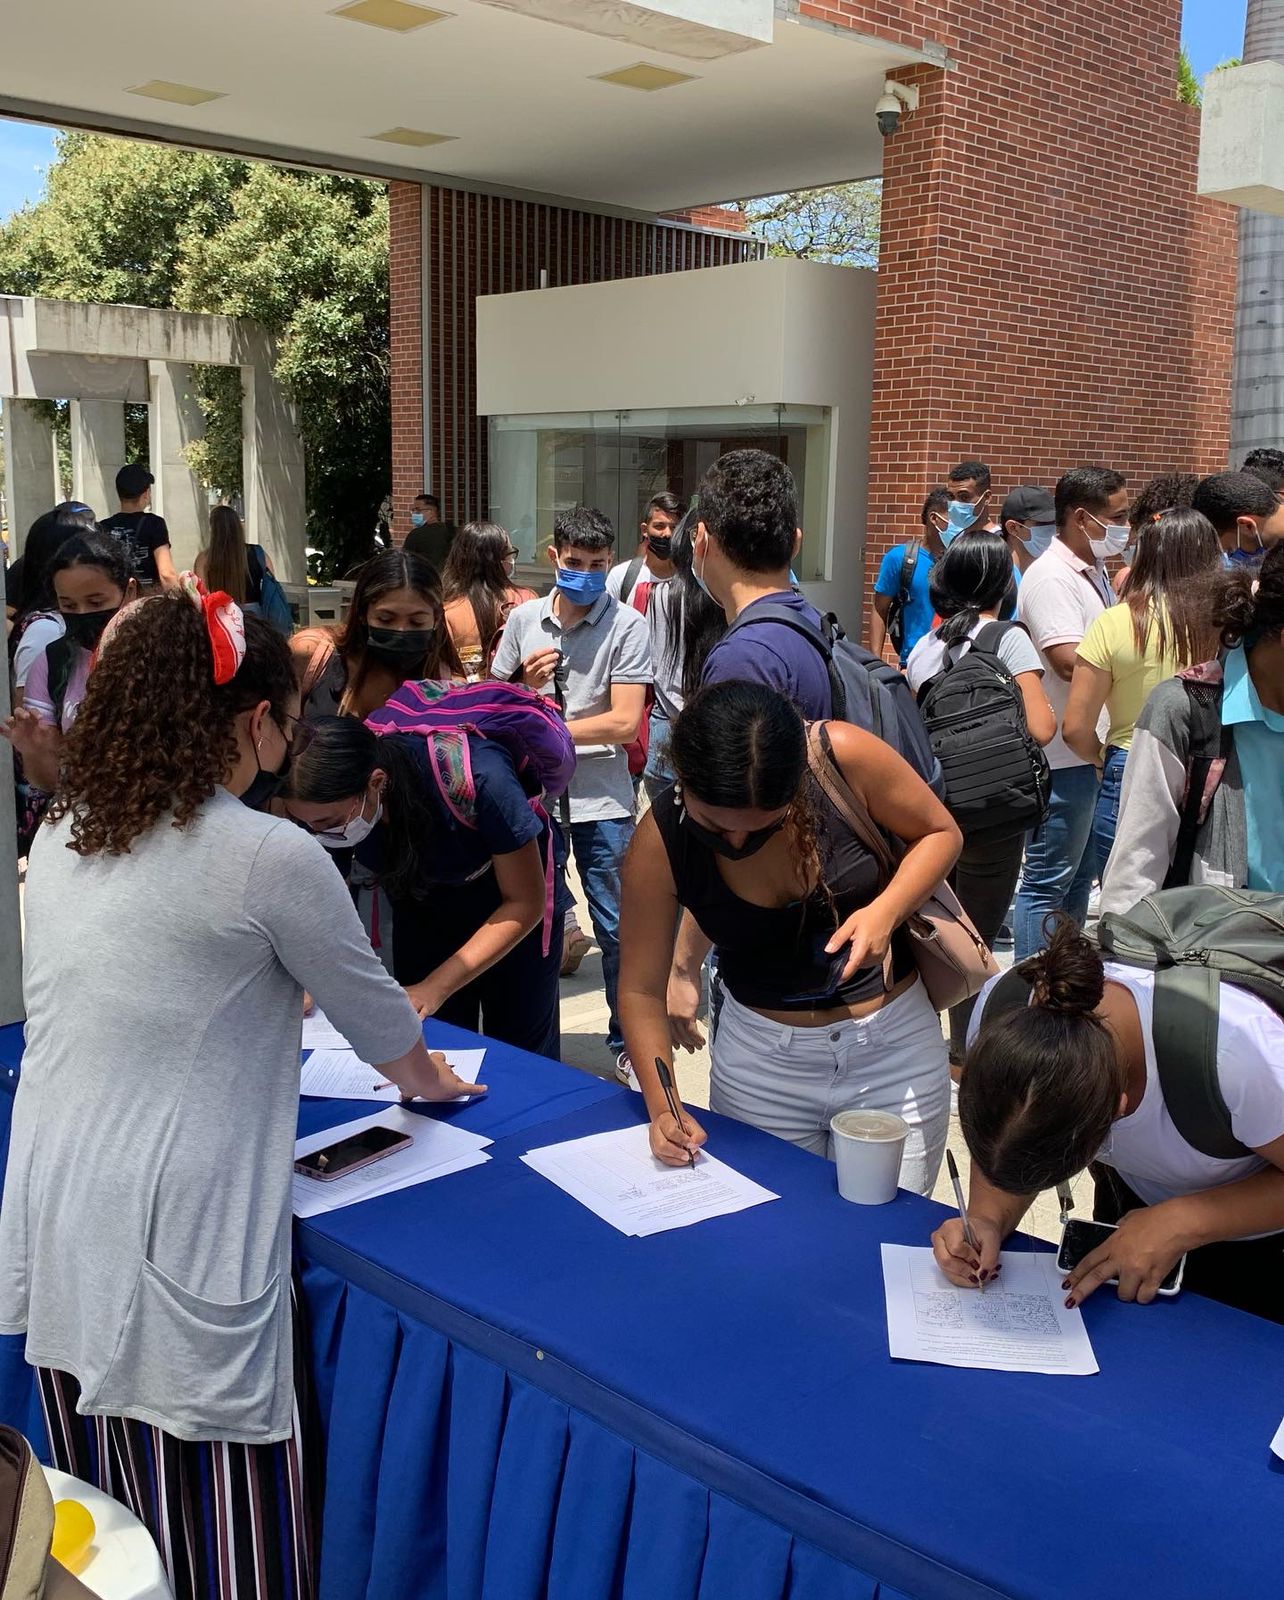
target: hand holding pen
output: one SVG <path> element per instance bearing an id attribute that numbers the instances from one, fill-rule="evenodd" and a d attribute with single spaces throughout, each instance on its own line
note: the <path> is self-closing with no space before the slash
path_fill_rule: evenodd
<path id="1" fill-rule="evenodd" d="M 650 1132 L 651 1151 L 656 1158 L 669 1165 L 695 1167 L 695 1152 L 706 1142 L 707 1135 L 694 1117 L 682 1107 L 674 1086 L 671 1067 L 657 1056 L 655 1064 L 667 1109 L 652 1117 Z"/>

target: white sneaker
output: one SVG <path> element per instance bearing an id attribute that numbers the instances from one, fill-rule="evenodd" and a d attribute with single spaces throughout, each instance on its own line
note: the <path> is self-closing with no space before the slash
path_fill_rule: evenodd
<path id="1" fill-rule="evenodd" d="M 615 1067 L 615 1074 L 619 1082 L 634 1091 L 641 1093 L 640 1084 L 634 1071 L 630 1056 L 627 1051 L 622 1051 L 617 1055 Z"/>

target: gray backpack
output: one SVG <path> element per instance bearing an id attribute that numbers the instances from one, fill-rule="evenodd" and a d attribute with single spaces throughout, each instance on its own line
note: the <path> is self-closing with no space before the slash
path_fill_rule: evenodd
<path id="1" fill-rule="evenodd" d="M 1221 984 L 1226 983 L 1254 994 L 1284 1019 L 1284 895 L 1207 886 L 1157 890 L 1126 912 L 1102 915 L 1096 938 L 1104 958 L 1155 972 L 1152 1037 L 1163 1100 L 1176 1129 L 1190 1146 L 1213 1158 L 1231 1160 L 1253 1154 L 1235 1135 L 1216 1073 Z M 985 1026 L 1028 1003 L 1029 987 L 1021 968 L 1014 968 L 997 982 L 985 1006 Z"/>

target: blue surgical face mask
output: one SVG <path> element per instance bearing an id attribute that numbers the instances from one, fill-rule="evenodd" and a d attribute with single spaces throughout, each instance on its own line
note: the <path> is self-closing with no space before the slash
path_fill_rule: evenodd
<path id="1" fill-rule="evenodd" d="M 980 505 L 967 502 L 949 501 L 947 526 L 941 532 L 942 543 L 948 548 L 955 538 L 972 527 L 977 520 Z"/>
<path id="2" fill-rule="evenodd" d="M 424 513 L 419 511 L 413 511 L 410 516 L 410 522 L 411 526 L 416 527 L 422 526 L 425 521 Z"/>
<path id="3" fill-rule="evenodd" d="M 573 603 L 586 606 L 590 605 L 605 592 L 607 573 L 601 569 L 585 571 L 566 568 L 559 565 L 556 578 L 556 587 Z"/>
<path id="4" fill-rule="evenodd" d="M 1245 550 L 1237 548 L 1231 552 L 1223 554 L 1223 562 L 1226 567 L 1232 568 L 1240 566 L 1255 568 L 1260 565 L 1264 555 L 1264 550 Z"/>
<path id="5" fill-rule="evenodd" d="M 702 569 L 707 562 L 707 543 L 703 553 L 703 559 L 700 552 L 693 552 L 692 574 L 697 584 L 704 594 L 716 605 L 721 604 L 712 593 L 705 580 Z"/>
<path id="6" fill-rule="evenodd" d="M 1056 530 L 1055 523 L 1031 525 L 1027 534 L 1022 536 L 1022 541 L 1031 557 L 1037 558 L 1049 549 Z"/>

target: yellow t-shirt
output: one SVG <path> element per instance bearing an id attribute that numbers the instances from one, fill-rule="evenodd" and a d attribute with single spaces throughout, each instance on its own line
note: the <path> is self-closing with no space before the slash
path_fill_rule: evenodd
<path id="1" fill-rule="evenodd" d="M 1091 624 L 1075 653 L 1089 664 L 1110 674 L 1112 682 L 1105 704 L 1111 721 L 1106 745 L 1129 749 L 1136 721 L 1149 694 L 1161 682 L 1177 673 L 1185 665 L 1170 653 L 1159 655 L 1155 627 L 1148 629 L 1146 649 L 1137 651 L 1131 610 L 1126 603 L 1120 602 L 1102 612 Z"/>

